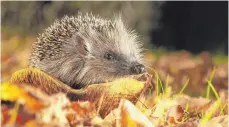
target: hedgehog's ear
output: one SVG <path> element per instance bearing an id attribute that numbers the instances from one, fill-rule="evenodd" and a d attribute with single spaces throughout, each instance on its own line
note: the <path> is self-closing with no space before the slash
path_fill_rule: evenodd
<path id="1" fill-rule="evenodd" d="M 86 41 L 82 36 L 78 35 L 77 34 L 74 38 L 75 44 L 77 47 L 76 49 L 79 51 L 76 51 L 80 54 L 85 55 L 88 53 L 88 46 L 86 45 Z"/>

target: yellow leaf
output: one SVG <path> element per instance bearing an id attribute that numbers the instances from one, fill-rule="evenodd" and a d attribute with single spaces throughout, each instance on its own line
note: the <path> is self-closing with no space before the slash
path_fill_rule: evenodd
<path id="1" fill-rule="evenodd" d="M 26 107 L 31 111 L 37 111 L 44 107 L 44 103 L 40 101 L 36 98 L 34 97 L 26 91 L 25 90 L 21 88 L 16 85 L 14 85 L 9 83 L 5 83 L 1 85 L 1 94 L 2 92 L 1 100 L 14 101 L 16 101 L 20 103 L 21 104 L 25 104 Z"/>

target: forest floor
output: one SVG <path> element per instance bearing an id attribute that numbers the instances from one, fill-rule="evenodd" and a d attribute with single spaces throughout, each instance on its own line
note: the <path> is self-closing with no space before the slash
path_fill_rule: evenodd
<path id="1" fill-rule="evenodd" d="M 25 84 L 15 84 L 9 83 L 12 74 L 22 69 L 27 68 L 29 53 L 31 49 L 31 44 L 37 39 L 33 37 L 20 37 L 18 36 L 8 37 L 2 33 L 1 72 L 1 122 L 2 126 L 23 126 L 27 127 L 56 126 L 99 126 L 138 127 L 142 126 L 153 127 L 169 127 L 173 126 L 180 127 L 200 127 L 204 126 L 209 127 L 228 126 L 228 56 L 212 54 L 208 52 L 203 52 L 198 55 L 194 55 L 186 51 L 167 52 L 165 51 L 148 51 L 145 55 L 145 60 L 149 63 L 147 71 L 151 77 L 146 77 L 146 79 L 133 81 L 125 78 L 125 85 L 123 79 L 116 82 L 108 83 L 109 88 L 106 86 L 102 92 L 106 91 L 107 96 L 95 93 L 93 98 L 99 98 L 98 102 L 84 100 L 76 101 L 70 101 L 64 93 L 60 93 L 49 95 L 40 90 Z M 114 99 L 115 94 L 111 94 L 110 87 L 115 86 L 120 92 L 118 100 Z M 121 84 L 121 86 L 129 86 L 126 90 L 118 89 L 117 84 Z M 147 89 L 140 87 L 143 82 Z M 109 101 L 119 103 L 116 105 L 109 103 Z M 129 94 L 134 97 L 121 97 Z M 92 90 L 102 90 L 91 87 Z M 108 110 L 106 108 L 110 106 L 113 108 Z M 110 112 L 103 113 L 105 109 Z M 132 88 L 135 92 L 131 91 Z"/>

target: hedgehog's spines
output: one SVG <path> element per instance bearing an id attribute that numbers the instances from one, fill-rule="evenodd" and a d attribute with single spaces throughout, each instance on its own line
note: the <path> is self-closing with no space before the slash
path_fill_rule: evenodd
<path id="1" fill-rule="evenodd" d="M 122 21 L 121 15 L 120 15 L 112 20 L 105 19 L 100 17 L 99 15 L 95 16 L 91 13 L 84 14 L 80 13 L 76 17 L 70 16 L 65 15 L 62 19 L 56 21 L 41 34 L 40 33 L 37 41 L 33 45 L 33 50 L 30 57 L 30 66 L 38 68 L 53 75 L 62 81 L 66 82 L 71 85 L 77 83 L 85 84 L 103 81 L 103 77 L 102 75 L 93 78 L 89 78 L 90 76 L 85 77 L 85 75 L 89 75 L 88 71 L 91 71 L 93 64 L 90 67 L 90 63 L 86 60 L 97 59 L 101 59 L 97 66 L 100 67 L 104 59 L 103 57 L 106 52 L 114 52 L 114 54 L 119 55 L 125 59 L 124 64 L 129 62 L 129 66 L 136 61 L 141 63 L 140 59 L 141 55 L 142 46 L 137 35 L 135 31 L 131 31 Z M 110 72 L 109 76 L 105 77 L 104 78 L 113 79 L 116 77 L 119 72 L 115 72 L 114 68 L 105 67 L 103 68 Z M 95 75 L 94 72 L 90 72 L 92 76 Z M 129 73 L 129 70 L 125 70 L 128 71 L 122 73 Z M 123 68 L 121 64 L 119 68 Z"/>

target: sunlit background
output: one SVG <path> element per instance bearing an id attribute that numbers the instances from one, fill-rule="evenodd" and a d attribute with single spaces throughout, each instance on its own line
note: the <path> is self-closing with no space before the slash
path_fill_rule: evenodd
<path id="1" fill-rule="evenodd" d="M 1 58 L 2 62 L 2 82 L 7 81 L 14 71 L 27 67 L 28 63 L 28 58 L 32 43 L 36 41 L 36 37 L 47 27 L 53 23 L 55 19 L 63 17 L 65 15 L 77 15 L 78 11 L 85 12 L 91 12 L 96 15 L 109 18 L 113 17 L 116 14 L 121 13 L 126 23 L 137 31 L 145 45 L 149 50 L 146 54 L 146 59 L 150 64 L 152 68 L 156 69 L 164 82 L 170 79 L 169 84 L 173 85 L 175 89 L 184 84 L 190 78 L 190 84 L 200 91 L 203 90 L 198 86 L 202 86 L 205 88 L 206 81 L 215 66 L 217 67 L 215 74 L 214 83 L 221 88 L 227 88 L 228 83 L 228 61 L 227 57 L 228 49 L 228 1 L 215 2 L 211 1 L 201 2 L 196 1 L 184 2 L 180 1 L 172 2 L 159 1 L 131 2 L 86 2 L 88 1 L 81 2 L 41 1 L 20 2 L 12 1 L 5 1 L 1 3 L 1 34 L 2 54 Z"/>

